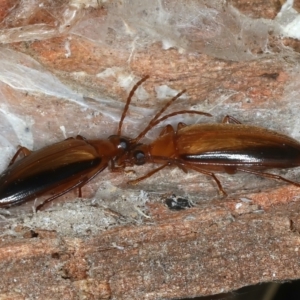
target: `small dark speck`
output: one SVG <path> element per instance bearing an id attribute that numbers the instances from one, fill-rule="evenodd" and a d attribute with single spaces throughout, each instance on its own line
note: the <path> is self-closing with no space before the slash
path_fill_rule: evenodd
<path id="1" fill-rule="evenodd" d="M 54 253 L 53 254 L 52 252 L 51 257 L 55 259 L 59 259 L 60 258 L 60 254 L 56 252 Z"/>
<path id="2" fill-rule="evenodd" d="M 33 230 L 31 230 L 31 234 L 33 238 L 35 238 L 39 236 L 39 234 Z"/>
<path id="3" fill-rule="evenodd" d="M 25 131 L 26 133 L 30 132 L 30 131 L 29 127 L 25 127 Z"/>
<path id="4" fill-rule="evenodd" d="M 290 220 L 290 230 L 293 232 L 297 232 L 296 225 L 295 227 L 295 223 L 291 218 Z"/>
<path id="5" fill-rule="evenodd" d="M 186 199 L 179 197 L 175 196 L 177 195 L 172 195 L 172 197 L 168 198 L 165 200 L 165 204 L 167 205 L 169 209 L 174 210 L 180 210 L 193 207 L 192 203 L 187 199 Z"/>
<path id="6" fill-rule="evenodd" d="M 24 238 L 36 238 L 40 235 L 38 233 L 33 230 L 30 230 L 24 234 Z"/>
<path id="7" fill-rule="evenodd" d="M 279 74 L 278 72 L 274 73 L 264 73 L 260 76 L 263 77 L 276 80 L 278 78 Z"/>

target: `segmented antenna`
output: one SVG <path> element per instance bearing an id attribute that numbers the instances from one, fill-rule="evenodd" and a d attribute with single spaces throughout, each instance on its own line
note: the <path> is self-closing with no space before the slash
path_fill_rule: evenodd
<path id="1" fill-rule="evenodd" d="M 208 113 L 192 110 L 183 110 L 171 113 L 159 118 L 166 109 L 177 99 L 184 93 L 187 91 L 185 90 L 184 90 L 180 92 L 166 103 L 164 106 L 154 117 L 145 128 L 136 138 L 131 141 L 133 143 L 137 143 L 140 139 L 144 137 L 146 133 L 152 129 L 155 126 L 161 122 L 171 117 L 176 115 L 189 113 L 203 115 L 211 117 L 212 115 Z"/>
<path id="2" fill-rule="evenodd" d="M 132 97 L 139 86 L 145 81 L 149 78 L 149 75 L 148 75 L 144 77 L 135 84 L 129 94 L 127 99 L 126 104 L 123 111 L 121 118 L 119 122 L 118 130 L 117 135 L 119 136 L 121 135 L 122 125 L 127 112 L 131 101 Z"/>

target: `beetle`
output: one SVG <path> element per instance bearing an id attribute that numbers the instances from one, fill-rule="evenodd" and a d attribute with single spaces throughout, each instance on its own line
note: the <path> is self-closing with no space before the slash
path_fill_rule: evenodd
<path id="1" fill-rule="evenodd" d="M 133 140 L 127 137 L 121 136 L 122 125 L 130 104 L 132 96 L 136 90 L 149 76 L 146 76 L 135 84 L 129 94 L 122 114 L 119 123 L 117 134 L 111 136 L 106 139 L 100 139 L 88 140 L 81 136 L 72 137 L 60 142 L 45 147 L 36 151 L 31 151 L 24 147 L 20 147 L 13 157 L 8 167 L 0 176 L 0 208 L 5 208 L 21 204 L 46 194 L 52 194 L 49 198 L 35 208 L 39 211 L 45 204 L 66 193 L 78 187 L 79 192 L 78 196 L 82 197 L 81 188 L 87 183 L 110 165 L 112 170 L 117 169 L 115 162 L 118 158 L 125 154 L 135 145 Z M 169 105 L 183 94 L 184 90 L 171 99 L 154 117 L 150 122 L 148 126 L 149 127 L 177 114 L 191 113 L 209 116 L 212 116 L 208 113 L 190 110 L 184 110 L 159 118 Z M 21 153 L 24 157 L 17 160 Z"/>
<path id="2" fill-rule="evenodd" d="M 300 183 L 295 182 L 275 174 L 264 172 L 264 170 L 276 168 L 281 169 L 292 168 L 300 166 L 300 144 L 297 140 L 272 130 L 250 125 L 244 125 L 232 116 L 226 116 L 222 123 L 186 125 L 182 123 L 178 123 L 176 131 L 171 125 L 167 125 L 161 132 L 159 136 L 151 144 L 138 144 L 139 140 L 143 138 L 146 131 L 151 129 L 148 128 L 133 140 L 135 146 L 127 153 L 118 160 L 118 164 L 123 166 L 142 165 L 148 163 L 161 164 L 158 168 L 154 169 L 147 174 L 128 183 L 136 184 L 168 166 L 177 166 L 186 172 L 190 169 L 211 177 L 217 185 L 220 192 L 223 196 L 227 195 L 218 178 L 215 176 L 214 171 L 225 172 L 229 174 L 233 174 L 239 171 L 253 174 L 268 178 L 280 180 L 294 185 L 300 188 Z"/>

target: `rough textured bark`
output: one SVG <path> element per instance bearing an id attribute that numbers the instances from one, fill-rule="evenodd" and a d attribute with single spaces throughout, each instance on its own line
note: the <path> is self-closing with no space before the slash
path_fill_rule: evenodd
<path id="1" fill-rule="evenodd" d="M 136 186 L 127 185 L 128 180 L 145 174 L 152 166 L 134 167 L 134 172 L 115 174 L 106 169 L 83 189 L 86 200 L 76 199 L 76 192 L 66 195 L 45 210 L 35 214 L 30 211 L 30 204 L 9 210 L 11 215 L 3 213 L 1 224 L 2 234 L 0 241 L 0 295 L 4 299 L 169 299 L 222 293 L 253 284 L 271 281 L 282 281 L 300 278 L 300 249 L 299 188 L 274 181 L 243 174 L 217 174 L 229 195 L 226 199 L 221 199 L 213 182 L 194 172 L 187 174 L 177 169 L 166 169 Z M 0 53 L 11 53 L 18 64 L 30 67 L 35 63 L 24 58 L 30 57 L 39 63 L 38 67 L 58 77 L 66 86 L 91 98 L 103 97 L 98 102 L 86 97 L 82 105 L 63 97 L 21 88 L 1 79 L 1 90 L 8 112 L 25 120 L 33 120 L 25 131 L 33 135 L 34 149 L 79 133 L 89 138 L 106 137 L 114 133 L 122 110 L 121 102 L 125 101 L 131 86 L 124 84 L 123 78 L 151 76 L 142 86 L 148 95 L 146 101 L 141 92 L 133 100 L 133 106 L 124 127 L 125 135 L 135 136 L 157 108 L 161 106 L 157 88 L 166 85 L 176 91 L 187 89 L 186 98 L 173 105 L 173 110 L 193 108 L 210 112 L 217 117 L 210 122 L 219 122 L 225 114 L 232 114 L 243 122 L 275 129 L 299 138 L 297 124 L 299 113 L 299 40 L 286 37 L 283 41 L 278 34 L 267 33 L 267 52 L 255 38 L 244 39 L 237 51 L 238 60 L 225 59 L 234 52 L 221 49 L 209 55 L 209 49 L 203 40 L 207 34 L 203 27 L 188 27 L 168 50 L 161 48 L 167 37 L 171 41 L 174 36 L 146 31 L 150 42 L 131 38 L 135 31 L 145 32 L 132 19 L 124 17 L 124 37 L 113 26 L 98 38 L 94 38 L 109 16 L 118 17 L 118 6 L 113 2 L 99 6 L 96 1 L 89 5 L 74 9 L 81 16 L 66 27 L 59 13 L 75 7 L 66 1 L 48 2 L 45 8 L 37 6 L 32 14 L 17 20 L 11 11 L 20 9 L 23 3 L 2 0 L 0 5 L 1 29 L 4 35 Z M 242 15 L 225 24 L 232 35 L 237 34 L 243 18 L 274 18 L 280 9 L 279 1 L 258 1 L 245 4 L 241 1 L 231 1 L 220 10 L 224 15 L 229 14 L 233 5 Z M 171 211 L 164 202 L 173 193 L 191 199 L 196 206 L 180 211 Z M 44 28 L 36 27 L 35 38 L 15 37 L 10 29 L 30 31 L 33 25 L 43 24 Z M 212 8 L 222 6 L 222 2 L 189 1 L 190 5 Z M 2 131 L 15 146 L 21 142 L 8 128 Z M 165 1 L 166 11 L 174 13 L 177 1 Z M 297 181 L 297 171 L 282 174 Z M 242 56 L 244 46 L 250 56 Z M 147 137 L 151 140 L 156 137 L 155 133 Z"/>

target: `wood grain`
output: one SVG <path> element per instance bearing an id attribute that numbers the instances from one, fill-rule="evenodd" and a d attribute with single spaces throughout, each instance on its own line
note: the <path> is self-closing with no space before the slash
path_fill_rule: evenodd
<path id="1" fill-rule="evenodd" d="M 20 207 L 1 218 L 2 234 L 0 240 L 0 299 L 175 299 L 229 292 L 244 286 L 271 281 L 286 281 L 300 278 L 299 258 L 300 246 L 299 189 L 277 182 L 264 180 L 248 175 L 219 175 L 229 196 L 221 200 L 213 183 L 194 172 L 186 174 L 180 170 L 166 169 L 137 186 L 127 186 L 127 180 L 146 174 L 153 166 L 134 168 L 134 172 L 115 174 L 106 170 L 82 190 L 88 199 L 80 201 L 72 193 L 47 210 L 33 214 L 28 208 Z M 109 31 L 108 41 L 102 43 L 72 32 L 76 24 L 72 23 L 69 28 L 53 37 L 7 43 L 1 47 L 27 55 L 39 62 L 40 66 L 57 77 L 68 87 L 89 97 L 100 95 L 114 100 L 119 105 L 118 114 L 128 94 L 128 88 L 123 88 L 118 81 L 121 77 L 132 75 L 135 79 L 150 75 L 143 87 L 148 94 L 147 101 L 136 96 L 123 132 L 130 136 L 136 136 L 142 124 L 149 116 L 135 108 L 142 108 L 149 113 L 161 106 L 155 88 L 165 85 L 177 91 L 187 88 L 187 97 L 174 105 L 174 110 L 196 108 L 210 112 L 219 120 L 230 111 L 242 122 L 273 129 L 288 134 L 292 133 L 298 117 L 298 96 L 296 83 L 299 65 L 298 46 L 288 38 L 289 49 L 283 46 L 280 37 L 269 32 L 270 52 L 266 52 L 256 45 L 248 46 L 253 55 L 252 59 L 229 60 L 195 50 L 195 47 L 163 49 L 160 38 L 142 47 L 130 47 L 126 41 L 131 35 L 120 37 L 120 46 L 114 48 L 117 39 L 113 30 Z M 67 136 L 83 135 L 88 138 L 108 136 L 116 131 L 117 123 L 104 114 L 112 108 L 106 103 L 101 111 L 93 101 L 84 108 L 62 98 L 18 89 L 6 84 L 2 90 L 11 113 L 35 121 L 31 128 L 35 149 L 66 138 L 60 128 L 65 125 Z M 227 5 L 232 5 L 248 17 L 273 19 L 278 11 L 278 1 L 258 1 L 251 6 L 240 1 L 233 1 Z M 82 8 L 80 21 L 84 20 L 97 34 L 100 22 L 115 10 L 112 1 L 102 6 Z M 59 1 L 59 6 L 49 6 L 48 10 L 37 9 L 30 17 L 30 24 L 46 23 L 55 28 L 55 16 L 67 6 L 69 1 Z M 190 197 L 196 204 L 193 208 L 175 212 L 166 207 L 164 201 L 173 192 Z M 1 1 L 0 15 L 3 20 L 9 17 L 10 2 Z M 191 41 L 203 35 L 202 30 L 192 30 L 182 35 Z M 17 28 L 20 23 L 8 21 L 2 29 Z M 115 72 L 112 76 L 98 76 L 109 69 Z M 292 173 L 282 175 L 297 180 L 297 176 Z M 72 55 L 66 56 L 66 42 Z M 150 195 L 148 200 L 143 200 L 143 193 Z M 178 3 L 169 0 L 167 4 Z M 15 147 L 19 143 L 15 137 Z"/>

